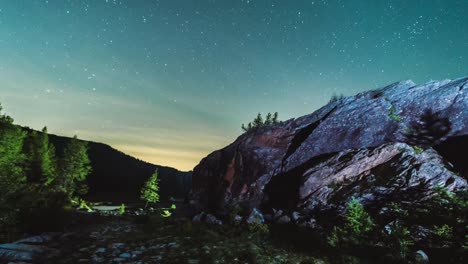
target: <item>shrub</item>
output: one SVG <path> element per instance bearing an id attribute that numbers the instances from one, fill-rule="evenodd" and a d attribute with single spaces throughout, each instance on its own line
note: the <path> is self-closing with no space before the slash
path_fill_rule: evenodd
<path id="1" fill-rule="evenodd" d="M 367 212 L 365 210 L 362 204 L 357 199 L 353 198 L 347 203 L 347 209 L 344 223 L 343 227 L 335 226 L 330 234 L 327 239 L 328 244 L 333 247 L 344 246 L 349 246 L 363 245 L 369 243 L 368 237 L 370 233 L 374 227 L 374 222 Z"/>
<path id="2" fill-rule="evenodd" d="M 434 233 L 441 238 L 445 240 L 451 240 L 453 236 L 453 228 L 446 224 L 444 224 L 440 226 L 434 226 Z"/>
<path id="3" fill-rule="evenodd" d="M 124 215 L 126 211 L 126 207 L 124 203 L 123 202 L 119 208 L 119 213 L 120 215 Z"/>
<path id="4" fill-rule="evenodd" d="M 410 231 L 399 222 L 395 221 L 388 225 L 387 232 L 387 236 L 386 240 L 387 240 L 390 247 L 395 253 L 399 258 L 403 259 L 407 258 L 410 252 L 411 246 L 413 246 L 414 242 L 410 235 Z"/>

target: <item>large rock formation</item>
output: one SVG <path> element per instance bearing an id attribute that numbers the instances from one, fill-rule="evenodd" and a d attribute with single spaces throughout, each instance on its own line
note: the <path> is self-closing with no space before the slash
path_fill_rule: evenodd
<path id="1" fill-rule="evenodd" d="M 398 82 L 380 89 L 333 101 L 311 114 L 245 133 L 230 145 L 207 156 L 194 168 L 191 198 L 205 210 L 223 214 L 230 203 L 234 201 L 251 208 L 258 207 L 268 210 L 274 208 L 304 213 L 332 209 L 340 210 L 351 197 L 358 197 L 365 204 L 371 207 L 392 199 L 399 201 L 405 200 L 413 202 L 429 197 L 436 186 L 442 186 L 451 191 L 458 191 L 467 189 L 465 161 L 457 155 L 457 145 L 466 144 L 468 132 L 468 77 L 463 79 L 438 81 L 417 85 L 410 81 Z M 438 118 L 449 119 L 450 132 L 443 138 L 458 144 L 440 145 L 424 150 L 404 143 L 406 134 L 429 108 Z"/>

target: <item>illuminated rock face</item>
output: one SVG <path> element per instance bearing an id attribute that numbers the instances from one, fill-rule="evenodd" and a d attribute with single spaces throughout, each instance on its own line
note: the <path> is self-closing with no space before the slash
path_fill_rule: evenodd
<path id="1" fill-rule="evenodd" d="M 450 190 L 459 190 L 467 188 L 466 180 L 462 175 L 451 172 L 452 168 L 433 148 L 423 152 L 404 143 L 405 135 L 413 123 L 418 121 L 424 112 L 430 109 L 440 117 L 450 120 L 451 129 L 447 136 L 449 141 L 455 138 L 466 140 L 468 133 L 468 78 L 454 80 L 446 80 L 417 85 L 410 81 L 398 82 L 378 90 L 365 92 L 330 103 L 311 114 L 245 133 L 230 145 L 207 156 L 194 169 L 191 199 L 203 209 L 223 213 L 231 202 L 239 202 L 247 207 L 278 208 L 301 211 L 310 211 L 334 208 L 339 209 L 353 196 L 360 198 L 365 203 L 371 205 L 385 199 L 406 199 L 410 201 L 424 198 L 437 185 L 445 186 Z"/>

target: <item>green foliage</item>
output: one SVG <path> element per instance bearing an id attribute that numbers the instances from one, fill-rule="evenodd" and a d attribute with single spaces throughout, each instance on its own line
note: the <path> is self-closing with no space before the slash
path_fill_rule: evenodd
<path id="1" fill-rule="evenodd" d="M 389 110 L 389 117 L 393 120 L 399 123 L 402 121 L 400 117 L 397 115 L 395 107 L 392 105 Z"/>
<path id="2" fill-rule="evenodd" d="M 173 213 L 166 209 L 163 209 L 161 213 L 162 218 L 163 217 L 167 217 L 166 218 L 171 216 L 172 214 Z"/>
<path id="3" fill-rule="evenodd" d="M 408 257 L 411 248 L 414 244 L 414 242 L 410 235 L 410 233 L 408 229 L 398 222 L 394 222 L 389 225 L 387 232 L 387 236 L 386 240 L 388 241 L 388 245 L 395 251 L 395 255 L 402 259 L 404 259 Z"/>
<path id="4" fill-rule="evenodd" d="M 13 119 L 10 117 L 1 113 L 2 108 L 0 104 L 0 240 L 8 239 L 15 233 L 16 225 L 18 221 L 18 215 L 15 206 L 20 192 L 24 191 L 25 184 L 27 179 L 23 166 L 26 158 L 23 152 L 22 153 L 23 144 L 26 134 L 18 127 L 13 125 Z"/>
<path id="5" fill-rule="evenodd" d="M 0 104 L 0 206 L 5 205 L 7 200 L 11 198 L 17 192 L 22 189 L 27 179 L 25 173 L 23 165 L 24 165 L 25 157 L 24 153 L 22 152 L 23 144 L 26 134 L 18 127 L 13 125 L 13 119 L 6 115 L 1 114 L 2 109 Z"/>
<path id="6" fill-rule="evenodd" d="M 147 207 L 148 203 L 155 203 L 159 202 L 160 198 L 159 193 L 159 186 L 158 171 L 156 170 L 151 177 L 150 177 L 142 188 L 140 198 L 146 202 L 145 208 Z"/>
<path id="7" fill-rule="evenodd" d="M 87 187 L 86 180 L 91 171 L 90 161 L 87 153 L 88 149 L 87 143 L 79 140 L 75 135 L 65 148 L 63 157 L 60 159 L 59 168 L 59 173 L 56 178 L 58 187 L 62 190 L 67 193 L 70 198 L 81 197 L 87 193 Z"/>
<path id="8" fill-rule="evenodd" d="M 40 184 L 49 185 L 53 182 L 56 176 L 57 164 L 55 154 L 55 149 L 53 145 L 49 143 L 49 140 L 46 127 L 44 127 L 42 132 L 38 132 L 34 131 L 30 133 L 26 139 L 24 148 L 28 158 L 27 159 L 28 164 L 27 167 L 28 178 L 29 178 L 31 182 Z"/>
<path id="9" fill-rule="evenodd" d="M 253 121 L 248 123 L 247 126 L 243 124 L 241 126 L 242 130 L 245 132 L 255 129 L 271 125 L 279 123 L 278 116 L 278 112 L 273 113 L 275 114 L 267 113 L 267 114 L 265 119 L 264 120 L 261 113 L 257 114 Z"/>
<path id="10" fill-rule="evenodd" d="M 54 146 L 50 143 L 46 127 L 40 132 L 33 131 L 28 133 L 19 126 L 15 125 L 12 118 L 1 113 L 0 105 L 0 227 L 1 239 L 20 227 L 27 231 L 34 226 L 39 228 L 30 230 L 43 231 L 40 227 L 58 228 L 52 216 L 63 212 L 64 207 L 69 207 L 72 197 L 79 197 L 85 193 L 86 187 L 85 180 L 90 171 L 86 145 L 74 138 L 66 148 L 63 156 L 59 160 L 58 165 Z M 77 202 L 76 206 L 81 205 Z"/>
<path id="11" fill-rule="evenodd" d="M 177 208 L 175 204 L 172 204 L 171 207 L 167 208 L 161 208 L 161 216 L 165 218 L 166 218 L 170 217 L 173 213 L 173 211 Z"/>
<path id="12" fill-rule="evenodd" d="M 346 229 L 351 230 L 354 234 L 358 236 L 370 232 L 373 228 L 374 224 L 373 221 L 360 202 L 356 198 L 352 198 L 350 202 L 347 205 L 346 223 L 345 225 Z"/>
<path id="13" fill-rule="evenodd" d="M 257 234 L 262 236 L 267 235 L 270 233 L 269 226 L 266 224 L 254 222 L 248 225 L 248 228 L 251 233 Z"/>
<path id="14" fill-rule="evenodd" d="M 333 247 L 341 246 L 345 244 L 356 245 L 364 244 L 368 241 L 368 236 L 374 227 L 374 222 L 370 216 L 365 210 L 361 203 L 356 198 L 352 198 L 348 203 L 343 227 L 335 226 L 330 234 L 327 239 L 328 244 Z"/>
<path id="15" fill-rule="evenodd" d="M 416 146 L 412 146 L 414 151 L 415 151 L 416 154 L 420 154 L 425 151 L 424 150 L 424 149 L 420 147 Z"/>
<path id="16" fill-rule="evenodd" d="M 93 210 L 86 202 L 85 200 L 81 199 L 80 200 L 80 201 L 78 209 L 85 209 L 89 212 L 92 212 Z"/>
<path id="17" fill-rule="evenodd" d="M 124 215 L 126 211 L 126 207 L 124 203 L 123 202 L 119 208 L 119 213 L 120 215 Z"/>
<path id="18" fill-rule="evenodd" d="M 434 226 L 434 233 L 442 239 L 448 240 L 452 239 L 453 235 L 453 228 L 446 224 L 444 224 L 440 226 Z"/>

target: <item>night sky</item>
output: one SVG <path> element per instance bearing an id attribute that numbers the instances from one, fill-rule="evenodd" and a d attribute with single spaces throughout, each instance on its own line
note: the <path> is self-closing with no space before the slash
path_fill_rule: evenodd
<path id="1" fill-rule="evenodd" d="M 418 83 L 439 79 L 456 78 L 468 75 L 468 0 L 410 0 L 394 1 L 372 0 L 321 1 L 265 0 L 129 0 L 125 1 L 101 0 L 0 0 L 0 100 L 7 114 L 12 115 L 17 123 L 39 129 L 46 125 L 52 133 L 68 136 L 77 134 L 80 138 L 107 143 L 120 150 L 152 163 L 190 170 L 207 154 L 230 143 L 241 133 L 240 124 L 253 118 L 257 112 L 279 112 L 282 120 L 312 112 L 326 103 L 333 93 L 348 95 L 382 86 L 399 80 L 410 79 Z"/>

